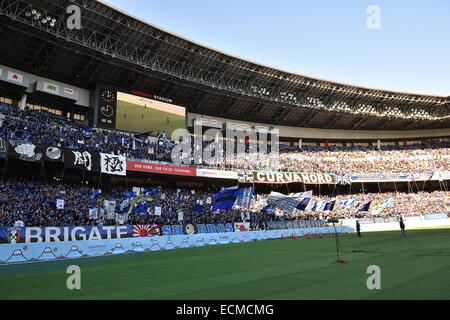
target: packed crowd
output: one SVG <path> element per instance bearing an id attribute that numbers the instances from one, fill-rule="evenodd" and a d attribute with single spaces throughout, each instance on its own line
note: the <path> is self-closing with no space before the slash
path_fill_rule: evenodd
<path id="1" fill-rule="evenodd" d="M 0 114 L 5 116 L 0 127 L 0 137 L 10 139 L 26 140 L 34 143 L 38 143 L 55 146 L 63 148 L 70 148 L 82 151 L 99 152 L 115 154 L 119 154 L 138 159 L 145 159 L 159 161 L 170 161 L 170 146 L 171 142 L 165 138 L 165 133 L 161 132 L 154 132 L 154 139 L 150 139 L 150 134 L 144 135 L 134 135 L 130 133 L 100 129 L 95 129 L 89 128 L 87 124 L 80 121 L 67 119 L 48 112 L 32 110 L 28 108 L 22 110 L 10 105 L 0 103 Z"/>
<path id="2" fill-rule="evenodd" d="M 0 180 L 0 226 L 12 226 L 21 220 L 25 226 L 65 226 L 88 225 L 145 224 L 165 225 L 249 222 L 254 226 L 260 226 L 269 221 L 276 221 L 305 219 L 309 220 L 326 219 L 330 217 L 346 218 L 383 217 L 392 217 L 438 213 L 450 214 L 450 192 L 444 191 L 409 193 L 395 193 L 340 195 L 332 198 L 325 196 L 313 196 L 311 201 L 335 201 L 332 211 L 312 211 L 311 208 L 304 211 L 295 210 L 291 215 L 279 209 L 264 210 L 261 205 L 261 201 L 267 200 L 269 195 L 257 195 L 249 208 L 234 208 L 230 210 L 212 211 L 213 196 L 218 190 L 178 189 L 164 188 L 152 199 L 147 211 L 124 213 L 121 209 L 120 199 L 128 192 L 124 187 L 117 186 L 104 188 L 100 191 L 91 187 L 66 183 L 50 183 L 20 179 Z M 116 202 L 112 216 L 107 211 L 105 200 Z M 389 206 L 375 207 L 387 199 L 392 199 Z M 93 218 L 90 214 L 90 209 L 98 209 L 98 214 Z M 360 209 L 370 201 L 371 205 L 364 212 Z M 63 207 L 58 207 L 58 200 L 64 200 Z M 156 215 L 156 207 L 162 208 L 160 215 Z M 350 207 L 348 200 L 355 200 Z M 183 215 L 180 221 L 180 211 Z"/>
<path id="3" fill-rule="evenodd" d="M 399 146 L 383 146 L 380 151 L 375 147 L 331 147 L 326 150 L 318 147 L 306 146 L 301 150 L 291 151 L 282 151 L 268 155 L 255 153 L 233 154 L 225 154 L 221 157 L 210 160 L 203 159 L 202 165 L 225 169 L 243 169 L 300 172 L 321 172 L 341 174 L 369 173 L 402 173 L 409 174 L 450 170 L 450 143 L 444 143 L 434 142 L 427 145 L 411 145 L 406 148 Z M 99 129 L 92 129 L 80 121 L 70 120 L 46 112 L 27 109 L 22 110 L 10 105 L 0 104 L 0 113 L 5 116 L 0 128 L 0 137 L 12 139 L 28 140 L 32 142 L 74 149 L 126 155 L 130 158 L 172 162 L 171 154 L 174 143 L 170 141 L 164 132 L 150 132 L 143 134 L 137 134 Z M 201 148 L 207 147 L 205 142 Z"/>
<path id="4" fill-rule="evenodd" d="M 62 183 L 48 183 L 18 179 L 0 180 L 0 226 L 13 226 L 18 221 L 22 221 L 25 226 L 66 226 L 89 225 L 144 224 L 171 225 L 183 223 L 198 224 L 248 222 L 258 224 L 267 219 L 272 220 L 277 218 L 244 208 L 237 208 L 226 211 L 211 212 L 211 206 L 213 191 L 173 189 L 164 189 L 159 196 L 154 199 L 146 212 L 128 214 L 121 212 L 119 200 L 127 193 L 124 187 L 110 187 L 103 189 L 99 192 L 91 187 Z M 117 202 L 113 217 L 109 216 L 105 208 L 104 200 Z M 98 214 L 94 219 L 90 215 L 89 209 L 98 209 Z M 57 200 L 64 200 L 63 208 L 57 208 Z M 155 215 L 155 207 L 161 207 L 161 215 Z M 183 219 L 179 221 L 179 212 L 183 212 Z"/>
<path id="5" fill-rule="evenodd" d="M 284 152 L 277 154 L 272 154 L 266 155 L 254 153 L 255 154 L 244 154 L 231 156 L 224 159 L 216 160 L 213 164 L 224 169 L 247 169 L 292 172 L 303 172 L 349 174 L 359 174 L 382 173 L 386 174 L 405 173 L 409 174 L 414 173 L 423 173 L 439 171 L 450 171 L 450 146 L 444 147 L 419 149 L 417 145 L 416 148 L 401 150 L 371 150 L 335 151 L 309 151 L 299 150 L 295 152 Z"/>
<path id="6" fill-rule="evenodd" d="M 321 200 L 336 201 L 332 212 L 323 215 L 326 217 L 330 215 L 341 219 L 358 217 L 359 218 L 369 218 L 378 217 L 382 218 L 389 217 L 410 216 L 432 214 L 450 214 L 450 192 L 442 191 L 435 191 L 430 193 L 426 192 L 410 193 L 400 193 L 390 192 L 379 194 L 340 195 L 333 198 L 329 197 L 321 197 Z M 341 204 L 349 200 L 355 200 L 350 209 Z M 381 203 L 389 198 L 393 199 L 390 206 L 382 206 Z M 366 212 L 360 209 L 369 204 Z"/>

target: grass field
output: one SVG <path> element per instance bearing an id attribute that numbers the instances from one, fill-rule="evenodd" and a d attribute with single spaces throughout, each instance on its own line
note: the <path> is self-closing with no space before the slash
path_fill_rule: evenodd
<path id="1" fill-rule="evenodd" d="M 118 129 L 135 132 L 147 132 L 153 130 L 155 134 L 159 130 L 160 132 L 165 131 L 169 137 L 174 129 L 185 128 L 185 117 L 155 109 L 147 108 L 127 102 L 118 100 L 117 111 L 116 126 Z M 127 118 L 124 117 L 125 110 L 127 113 Z M 169 117 L 169 124 L 167 121 L 167 117 Z"/>
<path id="2" fill-rule="evenodd" d="M 245 299 L 450 299 L 450 230 L 446 229 L 409 231 L 403 240 L 398 232 L 365 233 L 361 239 L 352 234 L 341 235 L 342 258 L 349 262 L 345 264 L 331 264 L 335 259 L 335 240 L 327 237 L 322 239 L 288 239 L 145 253 L 11 266 L 0 266 L 0 298 L 7 299 Z M 81 290 L 69 291 L 66 287 L 66 267 L 73 264 L 79 265 L 81 269 Z M 366 284 L 368 276 L 366 272 L 368 265 L 378 265 L 381 269 L 381 290 L 368 290 Z"/>

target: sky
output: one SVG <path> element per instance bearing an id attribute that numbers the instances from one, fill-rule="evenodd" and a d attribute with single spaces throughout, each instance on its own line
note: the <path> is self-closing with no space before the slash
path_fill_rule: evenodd
<path id="1" fill-rule="evenodd" d="M 224 1 L 210 0 L 102 0 L 113 6 L 161 28 L 211 48 L 254 62 L 302 75 L 364 87 L 433 95 L 450 96 L 450 0 L 286 0 L 228 0 Z M 367 9 L 374 4 L 379 10 L 379 15 Z M 368 27 L 368 21 L 371 26 L 380 26 L 376 29 Z"/>

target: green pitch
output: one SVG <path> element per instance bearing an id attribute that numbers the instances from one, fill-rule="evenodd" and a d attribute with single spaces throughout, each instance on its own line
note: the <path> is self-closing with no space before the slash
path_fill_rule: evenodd
<path id="1" fill-rule="evenodd" d="M 0 266 L 0 298 L 5 299 L 450 299 L 450 229 L 410 231 L 403 240 L 398 232 L 365 233 L 359 240 L 355 234 L 341 235 L 342 252 L 342 258 L 349 262 L 345 264 L 331 264 L 335 259 L 335 238 L 310 239 L 287 239 L 146 253 L 11 266 Z M 66 267 L 73 264 L 81 267 L 81 290 L 69 291 L 66 287 Z M 378 265 L 381 269 L 381 290 L 368 290 L 366 284 L 369 275 L 366 271 L 369 265 Z"/>
<path id="2" fill-rule="evenodd" d="M 118 129 L 135 132 L 148 132 L 152 130 L 156 133 L 159 129 L 160 132 L 165 131 L 169 137 L 174 129 L 185 128 L 185 117 L 162 111 L 141 106 L 131 103 L 119 100 L 117 104 L 117 109 L 116 126 Z M 126 110 L 126 118 L 124 115 Z"/>

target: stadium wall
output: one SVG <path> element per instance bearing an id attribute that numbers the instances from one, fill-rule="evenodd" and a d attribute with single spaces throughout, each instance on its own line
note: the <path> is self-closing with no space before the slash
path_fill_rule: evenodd
<path id="1" fill-rule="evenodd" d="M 326 129 L 308 128 L 284 126 L 277 126 L 266 124 L 245 122 L 222 118 L 214 117 L 192 113 L 188 113 L 188 126 L 192 127 L 194 119 L 204 118 L 208 120 L 208 122 L 214 121 L 216 123 L 237 122 L 239 125 L 244 124 L 249 128 L 254 127 L 272 127 L 279 130 L 279 136 L 285 138 L 339 140 L 352 140 L 403 139 L 423 138 L 444 137 L 450 136 L 450 128 L 442 129 L 412 130 L 344 130 Z"/>
<path id="2" fill-rule="evenodd" d="M 406 230 L 420 229 L 425 228 L 440 228 L 438 227 L 446 228 L 446 227 L 450 228 L 450 219 L 423 220 L 422 217 L 407 217 L 404 222 Z M 361 232 L 366 232 L 389 231 L 400 231 L 399 222 L 387 222 L 383 223 L 367 223 L 361 224 Z M 355 227 L 356 225 L 356 219 L 349 219 L 341 221 L 344 226 Z"/>
<path id="3" fill-rule="evenodd" d="M 335 230 L 331 227 L 319 228 L 255 231 L 202 234 L 147 237 L 143 238 L 126 238 L 84 241 L 50 242 L 6 244 L 2 244 L 0 252 L 0 264 L 21 263 L 26 263 L 55 260 L 60 259 L 73 259 L 87 257 L 91 257 L 129 253 L 146 252 L 187 248 L 208 246 L 209 245 L 222 245 L 236 243 L 241 243 L 274 239 L 289 238 L 294 234 L 298 237 L 311 233 L 313 234 L 318 233 L 327 234 Z M 354 231 L 351 227 L 344 226 L 338 226 L 337 231 L 341 233 L 346 233 Z"/>

